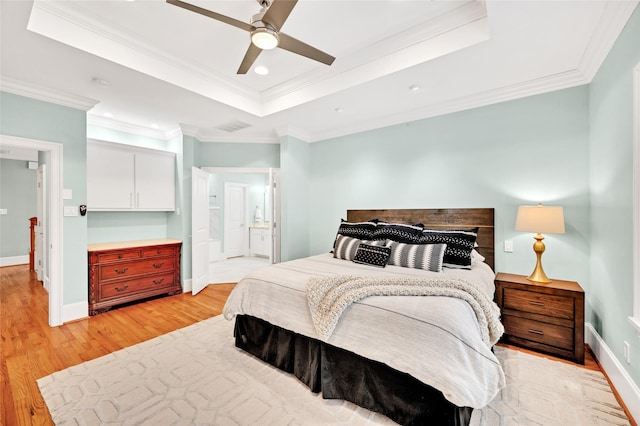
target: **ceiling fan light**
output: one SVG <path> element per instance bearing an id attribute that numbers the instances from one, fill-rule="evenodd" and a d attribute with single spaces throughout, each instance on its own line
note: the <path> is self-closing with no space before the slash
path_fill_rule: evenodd
<path id="1" fill-rule="evenodd" d="M 251 40 L 254 45 L 259 48 L 265 50 L 269 50 L 274 48 L 278 46 L 279 40 L 278 36 L 276 32 L 268 28 L 258 28 L 251 33 Z"/>

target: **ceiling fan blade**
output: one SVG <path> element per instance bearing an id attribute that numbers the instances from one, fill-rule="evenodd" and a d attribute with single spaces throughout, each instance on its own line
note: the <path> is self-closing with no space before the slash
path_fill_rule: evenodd
<path id="1" fill-rule="evenodd" d="M 252 43 L 250 43 L 249 47 L 236 74 L 246 74 L 253 64 L 262 51 L 263 50 L 257 47 Z"/>
<path id="2" fill-rule="evenodd" d="M 249 32 L 255 29 L 251 24 L 208 10 L 179 0 L 166 0 L 167 3 L 180 7 L 185 9 L 208 17 L 231 25 Z"/>
<path id="3" fill-rule="evenodd" d="M 297 0 L 273 0 L 267 11 L 263 17 L 262 21 L 269 24 L 274 27 L 276 31 L 280 30 L 294 7 L 296 6 Z"/>
<path id="4" fill-rule="evenodd" d="M 306 57 L 330 66 L 336 58 L 311 46 L 305 43 L 283 33 L 279 33 L 279 47 L 286 50 Z"/>

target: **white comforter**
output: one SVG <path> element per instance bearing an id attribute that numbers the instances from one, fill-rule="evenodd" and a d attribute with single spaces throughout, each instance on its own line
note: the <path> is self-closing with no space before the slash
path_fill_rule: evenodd
<path id="1" fill-rule="evenodd" d="M 481 408 L 488 404 L 505 384 L 502 368 L 488 346 L 484 343 L 474 311 L 467 302 L 456 298 L 437 296 L 371 296 L 351 305 L 344 313 L 327 342 L 373 360 L 382 362 L 397 370 L 404 372 L 441 391 L 448 400 L 457 405 Z M 329 253 L 269 266 L 250 273 L 236 286 L 225 305 L 223 313 L 226 319 L 233 320 L 238 313 L 262 318 L 270 323 L 312 338 L 319 338 L 313 324 L 306 297 L 306 284 L 311 277 L 342 275 L 367 276 L 412 276 L 429 277 L 445 275 L 476 283 L 479 289 L 493 297 L 494 287 L 494 272 L 485 264 L 477 264 L 470 270 L 445 269 L 442 274 L 390 265 L 383 269 L 333 258 Z"/>

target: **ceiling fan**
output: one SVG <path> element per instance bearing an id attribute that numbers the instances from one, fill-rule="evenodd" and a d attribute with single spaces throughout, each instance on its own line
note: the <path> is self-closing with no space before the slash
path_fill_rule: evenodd
<path id="1" fill-rule="evenodd" d="M 257 0 L 262 9 L 251 18 L 251 22 L 247 23 L 179 0 L 166 0 L 167 3 L 189 10 L 247 31 L 251 36 L 251 43 L 236 74 L 246 74 L 262 51 L 278 47 L 325 64 L 330 66 L 336 58 L 288 35 L 279 31 L 287 19 L 298 0 Z"/>

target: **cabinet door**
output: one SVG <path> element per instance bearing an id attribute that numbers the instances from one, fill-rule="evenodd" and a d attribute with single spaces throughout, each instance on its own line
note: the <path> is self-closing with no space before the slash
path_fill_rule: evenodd
<path id="1" fill-rule="evenodd" d="M 124 151 L 120 148 L 99 144 L 89 143 L 87 147 L 87 205 L 89 210 L 116 210 L 129 209 L 133 208 L 134 186 L 134 157 L 132 153 Z"/>
<path id="2" fill-rule="evenodd" d="M 171 211 L 175 210 L 175 155 L 171 153 L 136 152 L 135 157 L 135 185 L 136 189 L 135 202 L 135 208 L 139 210 L 152 210 Z"/>

